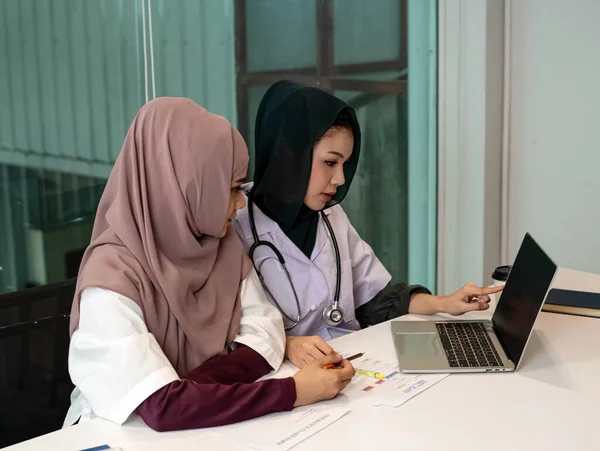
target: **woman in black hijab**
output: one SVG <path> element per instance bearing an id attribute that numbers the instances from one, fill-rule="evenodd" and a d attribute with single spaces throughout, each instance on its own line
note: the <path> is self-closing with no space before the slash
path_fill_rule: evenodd
<path id="1" fill-rule="evenodd" d="M 339 204 L 345 197 L 357 167 L 360 150 L 360 129 L 353 109 L 337 98 L 320 89 L 308 87 L 288 81 L 281 81 L 273 86 L 265 95 L 258 110 L 255 130 L 256 140 L 254 183 L 251 193 L 252 200 L 265 214 L 276 222 L 290 239 L 309 259 L 315 242 L 319 213 L 303 204 L 311 173 L 313 145 L 330 129 L 351 132 L 354 139 L 350 157 L 343 167 L 345 182 L 326 203 L 324 209 Z"/>
<path id="2" fill-rule="evenodd" d="M 347 194 L 358 165 L 361 141 L 361 132 L 354 110 L 340 99 L 318 88 L 284 80 L 272 85 L 262 99 L 257 115 L 255 130 L 255 168 L 252 186 L 248 194 L 248 207 L 238 212 L 235 228 L 274 302 L 283 314 L 287 329 L 286 355 L 296 366 L 301 367 L 334 350 L 324 341 L 408 313 L 429 314 L 444 312 L 459 315 L 468 311 L 488 309 L 489 294 L 499 290 L 480 288 L 470 283 L 450 296 L 432 296 L 425 287 L 391 283 L 391 276 L 375 255 L 369 245 L 361 239 L 339 204 Z M 335 298 L 342 313 L 341 322 L 330 316 Z M 269 243 L 253 250 L 253 246 L 257 241 Z"/>

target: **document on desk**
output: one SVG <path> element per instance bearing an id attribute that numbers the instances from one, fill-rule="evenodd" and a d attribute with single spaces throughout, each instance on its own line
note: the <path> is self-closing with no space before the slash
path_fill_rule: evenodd
<path id="1" fill-rule="evenodd" d="M 382 406 L 397 407 L 436 384 L 449 375 L 445 373 L 439 374 L 405 374 L 401 372 L 396 361 L 374 357 L 368 354 L 352 361 L 353 366 L 358 369 L 382 373 L 385 378 L 381 379 L 363 375 L 357 373 L 349 384 L 339 396 L 347 397 L 350 401 L 373 406 Z M 263 379 L 274 377 L 281 378 L 293 376 L 299 369 L 288 361 L 284 361 L 278 372 L 267 375 Z M 343 352 L 345 356 L 353 354 L 355 352 Z"/>
<path id="2" fill-rule="evenodd" d="M 340 396 L 345 396 L 354 402 L 367 404 L 373 406 L 381 406 L 398 407 L 418 394 L 421 393 L 445 378 L 450 374 L 405 374 L 400 372 L 397 362 L 368 355 L 364 356 L 352 362 L 355 368 L 373 372 L 381 373 L 384 377 L 380 379 L 360 374 L 356 374 L 349 385 L 343 391 Z"/>
<path id="3" fill-rule="evenodd" d="M 317 405 L 299 407 L 290 412 L 282 412 L 268 415 L 255 419 L 214 429 L 214 433 L 221 435 L 229 442 L 235 442 L 239 445 L 253 450 L 270 451 L 286 451 L 333 423 L 350 411 L 350 409 L 330 406 L 321 403 Z"/>

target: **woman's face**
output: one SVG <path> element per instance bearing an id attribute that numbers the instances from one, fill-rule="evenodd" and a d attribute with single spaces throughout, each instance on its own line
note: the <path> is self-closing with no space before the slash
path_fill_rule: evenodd
<path id="1" fill-rule="evenodd" d="M 343 167 L 350 157 L 352 153 L 354 145 L 354 140 L 352 131 L 346 128 L 339 128 L 330 128 L 323 136 L 313 147 L 313 156 L 311 172 L 308 187 L 304 199 L 304 204 L 309 208 L 316 211 L 322 210 L 336 192 L 339 186 L 342 186 L 345 182 Z"/>
<path id="2" fill-rule="evenodd" d="M 221 237 L 225 236 L 228 228 L 232 221 L 236 216 L 237 210 L 242 209 L 246 206 L 245 196 L 243 195 L 241 186 L 245 178 L 241 178 L 232 182 L 231 189 L 228 212 L 228 216 L 226 221 L 221 232 Z"/>

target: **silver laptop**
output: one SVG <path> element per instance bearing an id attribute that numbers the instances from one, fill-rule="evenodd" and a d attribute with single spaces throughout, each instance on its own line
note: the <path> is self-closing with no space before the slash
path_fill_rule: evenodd
<path id="1" fill-rule="evenodd" d="M 401 371 L 406 373 L 465 372 L 485 372 L 516 371 L 530 336 L 536 319 L 540 312 L 555 275 L 557 267 L 530 235 L 526 234 L 520 248 L 491 320 L 475 321 L 392 321 L 391 327 Z"/>

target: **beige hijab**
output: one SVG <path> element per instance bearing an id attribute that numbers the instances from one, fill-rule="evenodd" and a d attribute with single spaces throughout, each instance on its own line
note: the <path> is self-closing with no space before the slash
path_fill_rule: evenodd
<path id="1" fill-rule="evenodd" d="M 219 236 L 227 218 L 232 181 L 245 176 L 248 163 L 248 150 L 241 136 L 226 119 L 210 113 L 190 100 L 182 98 L 158 98 L 143 106 L 132 123 L 108 181 L 97 211 L 91 242 L 84 255 L 79 272 L 76 293 L 72 308 L 70 329 L 72 333 L 78 326 L 80 293 L 87 287 L 99 287 L 117 292 L 134 300 L 142 309 L 148 329 L 155 337 L 176 370 L 181 375 L 223 351 L 238 332 L 241 315 L 239 287 L 251 267 L 231 226 L 224 237 Z"/>

